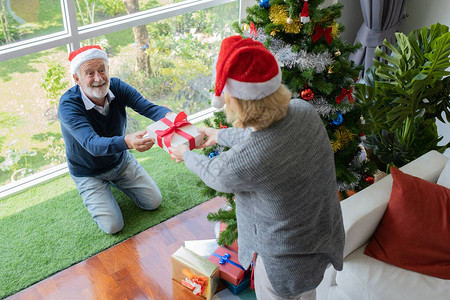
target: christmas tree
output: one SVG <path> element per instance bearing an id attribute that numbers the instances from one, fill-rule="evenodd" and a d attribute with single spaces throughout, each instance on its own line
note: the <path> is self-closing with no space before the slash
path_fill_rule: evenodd
<path id="1" fill-rule="evenodd" d="M 234 194 L 230 193 L 222 193 L 208 187 L 202 182 L 198 184 L 204 187 L 204 193 L 211 198 L 218 196 L 226 198 L 228 203 L 228 208 L 224 209 L 219 209 L 219 211 L 215 213 L 212 212 L 208 214 L 207 219 L 212 222 L 221 222 L 227 225 L 225 229 L 219 234 L 218 244 L 222 246 L 227 245 L 232 245 L 237 238 L 237 224 L 235 210 Z M 224 111 L 214 112 L 214 116 L 213 120 L 207 119 L 202 122 L 208 127 L 219 129 L 233 126 L 227 122 L 226 116 Z M 210 158 L 213 158 L 217 156 L 222 152 L 228 150 L 228 148 L 219 145 L 215 145 L 203 149 L 203 153 Z"/>
<path id="2" fill-rule="evenodd" d="M 283 83 L 291 90 L 296 98 L 300 98 L 312 104 L 320 115 L 326 128 L 334 152 L 336 172 L 339 194 L 342 199 L 346 198 L 349 192 L 357 192 L 371 184 L 376 167 L 365 159 L 364 150 L 360 144 L 364 137 L 364 120 L 353 96 L 353 86 L 357 80 L 361 68 L 349 60 L 349 55 L 357 50 L 360 46 L 347 43 L 340 38 L 340 33 L 344 31 L 344 26 L 336 21 L 341 15 L 343 5 L 339 3 L 326 7 L 320 7 L 324 0 L 260 0 L 257 4 L 247 9 L 247 17 L 239 23 L 234 24 L 236 31 L 244 37 L 250 37 L 263 43 L 274 55 L 279 63 L 282 70 Z"/>
<path id="3" fill-rule="evenodd" d="M 364 137 L 364 122 L 360 108 L 353 97 L 353 87 L 362 68 L 349 61 L 349 55 L 357 50 L 361 45 L 352 45 L 342 40 L 339 35 L 345 29 L 337 20 L 340 16 L 343 5 L 339 3 L 326 7 L 320 7 L 324 0 L 259 0 L 257 4 L 247 9 L 247 18 L 234 25 L 236 32 L 246 38 L 252 38 L 261 42 L 273 53 L 281 67 L 283 82 L 293 93 L 293 97 L 302 99 L 312 104 L 320 115 L 327 130 L 334 154 L 339 197 L 343 199 L 373 183 L 373 175 L 376 170 L 375 163 L 367 161 L 361 142 Z M 221 221 L 230 225 L 222 232 L 219 238 L 219 244 L 230 244 L 237 235 L 232 194 L 226 194 L 231 209 L 208 214 L 209 221 Z M 215 114 L 213 122 L 207 121 L 206 126 L 218 128 L 225 124 L 226 117 L 222 112 Z M 226 150 L 219 147 L 204 150 L 206 155 L 213 157 Z M 209 189 L 210 196 L 221 194 Z"/>

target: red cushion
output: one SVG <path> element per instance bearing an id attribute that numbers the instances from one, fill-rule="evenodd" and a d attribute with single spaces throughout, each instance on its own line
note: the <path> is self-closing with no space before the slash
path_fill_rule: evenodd
<path id="1" fill-rule="evenodd" d="M 392 167 L 391 172 L 393 179 L 392 193 L 385 213 L 374 235 L 365 249 L 364 253 L 372 257 L 390 264 L 409 270 L 444 279 L 450 279 L 450 189 L 402 172 L 396 168 Z"/>

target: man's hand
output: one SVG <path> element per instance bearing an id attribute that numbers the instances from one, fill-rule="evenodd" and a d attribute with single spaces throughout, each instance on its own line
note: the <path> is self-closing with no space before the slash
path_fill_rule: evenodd
<path id="1" fill-rule="evenodd" d="M 190 148 L 186 145 L 182 144 L 174 148 L 170 147 L 168 148 L 171 158 L 176 160 L 177 164 L 178 163 L 183 161 L 183 153 L 186 151 L 190 151 Z"/>
<path id="2" fill-rule="evenodd" d="M 143 152 L 148 150 L 153 146 L 155 142 L 154 138 L 146 137 L 145 139 L 144 136 L 147 132 L 146 130 L 142 131 L 139 131 L 135 133 L 126 135 L 125 137 L 125 141 L 129 149 L 135 149 L 140 152 Z"/>
<path id="3" fill-rule="evenodd" d="M 205 128 L 198 128 L 197 131 L 204 134 L 208 138 L 204 141 L 205 142 L 197 147 L 198 148 L 203 148 L 212 146 L 218 143 L 218 133 L 219 129 L 211 128 L 207 127 Z"/>

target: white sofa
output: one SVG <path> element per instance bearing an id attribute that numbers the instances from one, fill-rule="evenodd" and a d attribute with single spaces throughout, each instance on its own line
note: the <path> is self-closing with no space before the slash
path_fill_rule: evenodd
<path id="1" fill-rule="evenodd" d="M 366 245 L 372 236 L 383 216 L 389 200 L 392 187 L 392 176 L 388 175 L 370 186 L 341 202 L 346 238 L 344 252 L 344 266 L 342 271 L 336 272 L 333 267 L 328 268 L 321 283 L 317 289 L 317 300 L 416 300 L 450 300 L 450 280 L 444 280 L 400 268 L 380 261 L 368 256 L 363 253 Z M 402 172 L 436 183 L 449 158 L 436 151 L 431 151 L 401 168 Z"/>

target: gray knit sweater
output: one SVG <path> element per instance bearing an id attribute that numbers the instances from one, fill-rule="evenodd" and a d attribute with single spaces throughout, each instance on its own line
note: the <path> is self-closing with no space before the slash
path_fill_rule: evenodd
<path id="1" fill-rule="evenodd" d="M 232 128 L 219 130 L 218 143 L 232 148 L 212 159 L 200 154 L 188 151 L 183 154 L 186 166 L 197 175 L 210 187 L 219 191 L 235 193 L 238 228 L 239 262 L 246 268 L 250 266 L 254 251 L 262 257 L 270 282 L 277 293 L 283 297 L 292 297 L 306 291 L 316 288 L 322 279 L 325 268 L 330 263 L 338 270 L 342 269 L 344 238 L 344 232 L 335 176 L 334 159 L 329 139 L 322 121 L 313 107 L 305 101 L 296 99 L 291 101 L 286 117 L 266 129 L 255 131 Z"/>

